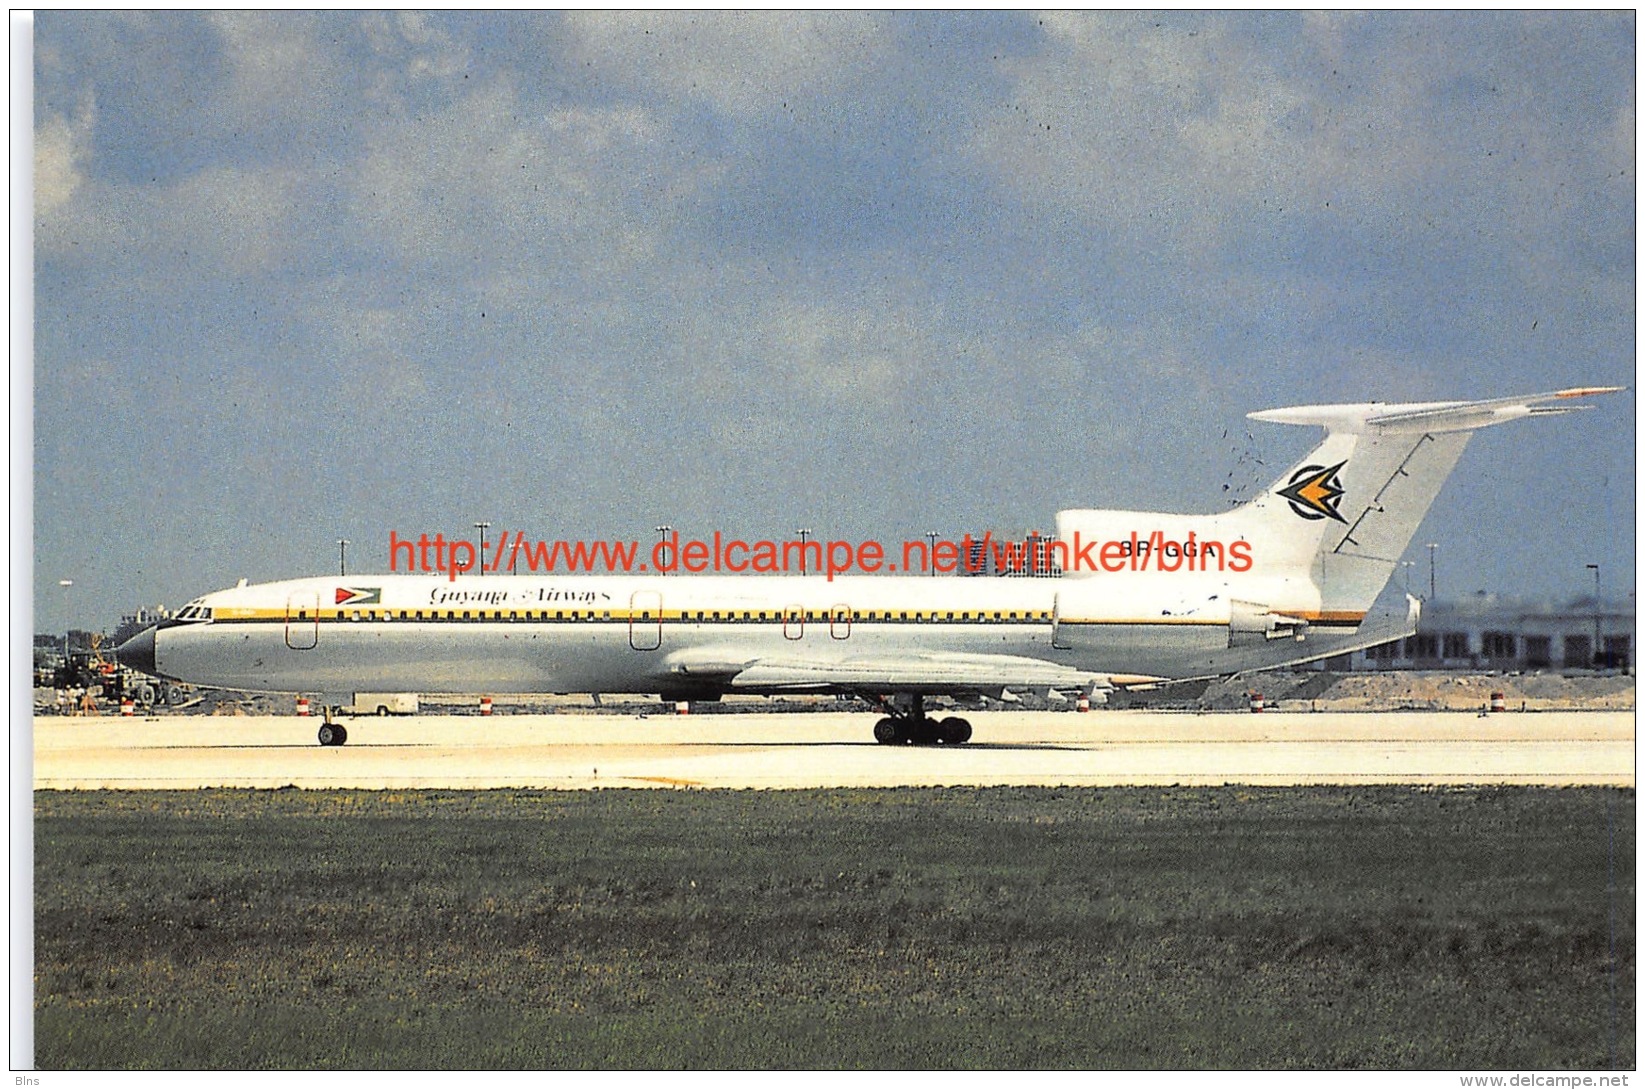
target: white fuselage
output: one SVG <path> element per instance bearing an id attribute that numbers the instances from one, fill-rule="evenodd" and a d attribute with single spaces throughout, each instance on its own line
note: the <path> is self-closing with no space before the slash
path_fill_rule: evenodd
<path id="1" fill-rule="evenodd" d="M 1200 594 L 1197 609 L 1185 606 L 1180 582 L 1138 587 L 1134 581 L 982 577 L 558 577 L 365 575 L 292 580 L 217 591 L 191 603 L 184 622 L 160 628 L 155 645 L 156 672 L 195 683 L 242 690 L 284 692 L 622 692 L 690 695 L 719 688 L 705 665 L 793 659 L 825 664 L 884 654 L 945 653 L 1025 657 L 1103 675 L 1178 676 L 1229 646 L 1229 609 L 1225 595 Z"/>

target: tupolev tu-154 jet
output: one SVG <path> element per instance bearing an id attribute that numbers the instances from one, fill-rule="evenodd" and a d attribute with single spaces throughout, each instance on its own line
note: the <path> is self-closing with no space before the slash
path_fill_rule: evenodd
<path id="1" fill-rule="evenodd" d="M 1012 689 L 1083 692 L 1095 700 L 1124 685 L 1219 677 L 1310 662 L 1413 634 L 1419 603 L 1407 594 L 1404 609 L 1369 612 L 1475 429 L 1587 407 L 1573 401 L 1622 387 L 1584 387 L 1528 396 L 1475 401 L 1314 405 L 1250 413 L 1252 420 L 1324 427 L 1321 443 L 1254 500 L 1217 515 L 1074 509 L 1057 514 L 1058 555 L 1077 559 L 1056 579 L 901 576 L 491 576 L 401 575 L 308 578 L 236 587 L 204 595 L 117 648 L 121 663 L 160 677 L 233 690 L 320 694 L 325 712 L 320 744 L 342 745 L 348 734 L 334 716 L 353 692 L 660 694 L 664 700 L 712 700 L 727 694 L 850 694 L 865 698 L 883 712 L 873 731 L 880 743 L 964 743 L 973 731 L 963 718 L 926 716 L 929 696 L 1002 697 Z"/>

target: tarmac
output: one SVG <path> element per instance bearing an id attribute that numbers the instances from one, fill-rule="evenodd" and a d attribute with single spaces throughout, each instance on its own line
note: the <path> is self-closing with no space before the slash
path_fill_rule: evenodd
<path id="1" fill-rule="evenodd" d="M 350 740 L 342 747 L 319 747 L 315 718 L 230 716 L 131 718 L 37 717 L 33 722 L 36 790 L 248 788 L 366 789 L 823 788 L 831 787 L 1220 785 L 1289 786 L 1378 784 L 1447 785 L 1635 786 L 1635 717 L 1632 711 L 1547 712 L 1193 713 L 1098 711 L 1089 713 L 1002 711 L 969 714 L 974 740 L 962 746 L 883 746 L 872 741 L 872 714 L 824 712 L 796 714 L 419 716 L 345 720 Z"/>

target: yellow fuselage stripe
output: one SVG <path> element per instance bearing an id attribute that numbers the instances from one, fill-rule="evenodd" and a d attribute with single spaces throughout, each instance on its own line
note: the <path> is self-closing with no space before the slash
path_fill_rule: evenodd
<path id="1" fill-rule="evenodd" d="M 384 621 L 417 622 L 456 621 L 545 623 L 579 621 L 711 623 L 934 623 L 1048 623 L 1054 618 L 1050 611 L 967 611 L 891 610 L 843 611 L 701 610 L 648 612 L 620 609 L 603 610 L 393 609 L 322 609 L 313 613 L 246 607 L 217 607 L 214 621 L 310 622 L 317 621 L 375 622 Z M 1063 618 L 1061 623 L 1075 625 L 1177 626 L 1181 625 L 1226 626 L 1227 620 L 1165 616 L 1145 618 Z M 1298 611 L 1281 615 L 1315 623 L 1358 624 L 1365 618 L 1362 611 Z"/>

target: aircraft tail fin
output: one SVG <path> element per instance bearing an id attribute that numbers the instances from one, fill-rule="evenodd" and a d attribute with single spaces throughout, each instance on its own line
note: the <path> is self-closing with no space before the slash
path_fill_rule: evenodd
<path id="1" fill-rule="evenodd" d="M 1290 424 L 1311 424 L 1326 427 L 1327 437 L 1311 455 L 1235 516 L 1294 540 L 1301 549 L 1274 548 L 1275 555 L 1301 562 L 1300 550 L 1312 552 L 1312 579 L 1320 589 L 1322 615 L 1363 613 L 1381 592 L 1475 430 L 1533 416 L 1554 415 L 1592 407 L 1569 403 L 1576 398 L 1616 391 L 1620 387 L 1584 387 L 1520 397 L 1431 403 L 1304 406 L 1250 413 L 1251 419 Z M 1293 529 L 1295 522 L 1313 523 L 1318 535 L 1307 550 L 1310 534 Z"/>
<path id="2" fill-rule="evenodd" d="M 1058 513 L 1060 540 L 1136 541 L 1157 555 L 1140 569 L 1171 576 L 1182 582 L 1185 603 L 1228 597 L 1237 619 L 1241 608 L 1267 617 L 1269 604 L 1308 602 L 1309 608 L 1289 607 L 1309 622 L 1356 626 L 1386 585 L 1405 550 L 1475 430 L 1533 416 L 1552 415 L 1589 407 L 1572 401 L 1623 387 L 1582 387 L 1534 395 L 1484 400 L 1397 404 L 1375 403 L 1298 406 L 1250 413 L 1252 420 L 1324 427 L 1327 433 L 1318 446 L 1252 501 L 1224 514 L 1192 516 L 1119 511 L 1074 510 Z M 1167 563 L 1174 547 L 1180 558 Z"/>

